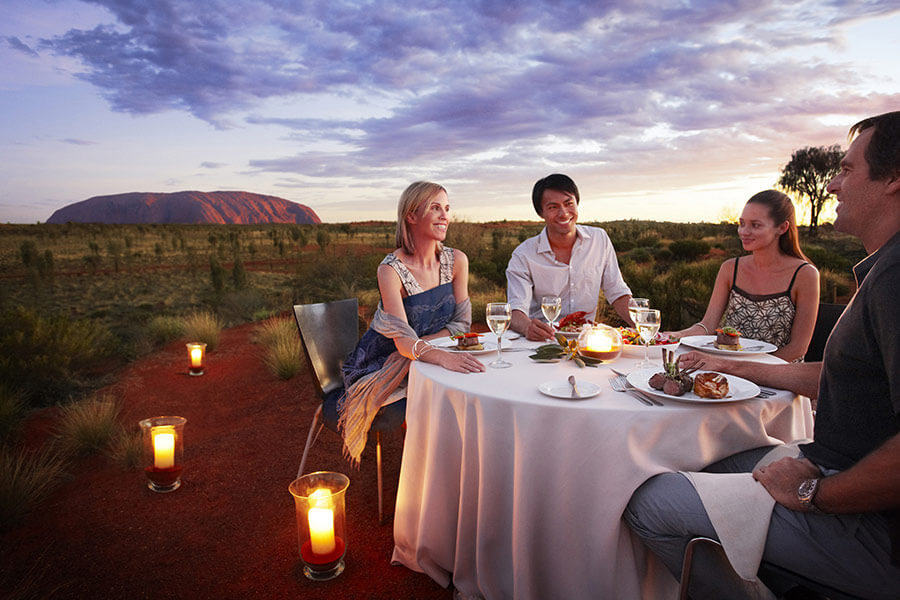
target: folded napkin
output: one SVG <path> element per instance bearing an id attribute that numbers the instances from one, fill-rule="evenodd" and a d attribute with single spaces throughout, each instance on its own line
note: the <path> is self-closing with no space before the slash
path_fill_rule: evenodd
<path id="1" fill-rule="evenodd" d="M 761 561 L 772 511 L 775 501 L 762 484 L 754 480 L 751 473 L 725 473 L 681 472 L 696 489 L 728 559 L 737 574 L 744 580 L 754 581 Z M 798 441 L 788 445 L 776 446 L 757 463 L 756 467 L 768 464 L 786 456 L 795 457 L 799 454 Z"/>

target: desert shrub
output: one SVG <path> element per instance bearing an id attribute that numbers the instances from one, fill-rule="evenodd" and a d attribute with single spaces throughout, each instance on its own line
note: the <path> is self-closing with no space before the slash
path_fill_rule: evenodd
<path id="1" fill-rule="evenodd" d="M 157 345 L 163 345 L 173 341 L 183 336 L 185 331 L 185 324 L 182 318 L 171 316 L 160 315 L 152 318 L 147 326 L 149 338 Z"/>
<path id="2" fill-rule="evenodd" d="M 116 463 L 126 469 L 133 469 L 140 465 L 142 450 L 142 445 L 141 432 L 137 427 L 127 428 L 119 426 L 113 434 L 109 444 L 109 456 Z"/>
<path id="3" fill-rule="evenodd" d="M 0 440 L 8 440 L 12 439 L 20 424 L 26 409 L 26 403 L 21 392 L 9 388 L 5 385 L 0 385 Z"/>
<path id="4" fill-rule="evenodd" d="M 4 446 L 0 448 L 0 530 L 6 530 L 16 525 L 32 510 L 45 500 L 62 481 L 67 469 L 67 457 L 58 449 L 51 447 L 32 453 L 27 453 L 22 450 Z"/>
<path id="5" fill-rule="evenodd" d="M 227 324 L 246 322 L 256 320 L 253 316 L 269 309 L 266 299 L 260 291 L 253 288 L 246 288 L 224 294 L 218 304 L 218 312 Z"/>
<path id="6" fill-rule="evenodd" d="M 303 362 L 303 354 L 301 342 L 294 318 L 274 318 L 266 321 L 256 328 L 254 335 L 254 340 L 265 348 L 264 361 L 270 371 L 280 378 L 286 380 L 291 378 L 301 370 Z"/>
<path id="7" fill-rule="evenodd" d="M 651 253 L 654 259 L 661 262 L 669 261 L 673 260 L 674 256 L 672 252 L 666 247 L 654 248 Z"/>
<path id="8" fill-rule="evenodd" d="M 639 247 L 631 250 L 626 254 L 626 259 L 638 263 L 645 263 L 650 262 L 654 259 L 649 248 Z"/>
<path id="9" fill-rule="evenodd" d="M 686 239 L 673 241 L 669 244 L 668 249 L 676 260 L 687 261 L 691 261 L 695 260 L 701 256 L 710 252 L 710 244 L 704 240 Z"/>
<path id="10" fill-rule="evenodd" d="M 322 302 L 354 297 L 362 290 L 377 288 L 377 268 L 383 257 L 374 253 L 361 256 L 346 254 L 317 253 L 303 255 L 303 261 L 297 266 L 297 276 L 293 281 L 293 295 L 292 304 Z"/>
<path id="11" fill-rule="evenodd" d="M 226 271 L 219 261 L 216 255 L 212 254 L 209 256 L 210 276 L 211 284 L 213 289 L 216 293 L 220 293 L 224 290 Z"/>
<path id="12" fill-rule="evenodd" d="M 840 254 L 830 251 L 819 245 L 813 244 L 804 244 L 802 248 L 807 257 L 820 269 L 826 269 L 838 272 L 849 272 L 852 266 L 855 262 L 849 258 Z"/>
<path id="13" fill-rule="evenodd" d="M 112 396 L 101 396 L 84 399 L 67 405 L 62 408 L 57 432 L 63 447 L 79 454 L 88 454 L 100 451 L 108 447 L 118 429 L 117 418 L 120 411 L 120 404 Z"/>
<path id="14" fill-rule="evenodd" d="M 232 272 L 232 282 L 236 290 L 242 290 L 248 286 L 248 275 L 242 259 L 239 255 L 235 257 Z"/>
<path id="15" fill-rule="evenodd" d="M 208 352 L 214 351 L 219 342 L 221 332 L 223 325 L 217 316 L 211 313 L 202 311 L 192 313 L 185 318 L 185 336 L 191 340 L 189 341 L 206 343 Z"/>
<path id="16" fill-rule="evenodd" d="M 116 351 L 118 344 L 107 328 L 89 320 L 73 321 L 64 315 L 45 317 L 25 308 L 18 307 L 0 315 L 0 346 L 5 350 L 0 356 L 0 383 L 21 391 L 28 402 L 33 405 L 43 405 L 50 404 L 87 387 L 87 374 L 98 367 Z"/>
<path id="17" fill-rule="evenodd" d="M 829 269 L 820 269 L 820 301 L 825 302 L 836 303 L 840 299 L 846 298 L 852 294 L 855 288 L 855 284 L 848 275 L 837 273 Z"/>

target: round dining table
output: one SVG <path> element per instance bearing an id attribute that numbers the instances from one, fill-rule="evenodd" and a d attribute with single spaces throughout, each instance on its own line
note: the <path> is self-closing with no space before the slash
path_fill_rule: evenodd
<path id="1" fill-rule="evenodd" d="M 635 369 L 637 358 L 623 355 L 610 364 L 583 368 L 568 360 L 545 364 L 529 358 L 534 343 L 517 338 L 502 355 L 512 367 L 470 374 L 455 373 L 429 363 L 413 362 L 409 373 L 405 438 L 395 513 L 393 562 L 424 573 L 445 587 L 452 583 L 461 597 L 493 599 L 670 598 L 677 596 L 677 582 L 622 521 L 622 514 L 634 490 L 651 476 L 666 471 L 696 471 L 735 452 L 811 437 L 813 421 L 809 399 L 786 391 L 739 401 L 691 402 L 662 398 L 662 406 L 645 404 L 627 392 L 613 391 L 609 381 L 613 369 L 626 373 Z M 558 392 L 571 374 L 585 391 L 600 391 L 590 398 L 571 399 Z M 765 362 L 782 362 L 764 353 L 741 358 Z M 486 364 L 496 359 L 496 353 L 478 356 Z"/>

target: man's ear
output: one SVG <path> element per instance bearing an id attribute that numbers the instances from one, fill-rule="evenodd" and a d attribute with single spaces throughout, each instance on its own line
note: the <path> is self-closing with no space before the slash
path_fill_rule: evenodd
<path id="1" fill-rule="evenodd" d="M 887 192 L 890 194 L 896 194 L 900 195 L 900 173 L 897 173 L 890 178 L 887 183 Z"/>

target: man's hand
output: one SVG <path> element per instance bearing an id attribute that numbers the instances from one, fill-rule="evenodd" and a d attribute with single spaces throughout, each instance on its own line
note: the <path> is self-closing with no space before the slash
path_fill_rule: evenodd
<path id="1" fill-rule="evenodd" d="M 553 339 L 555 338 L 555 333 L 553 328 L 547 323 L 538 319 L 531 319 L 525 332 L 526 339 L 534 341 L 543 341 Z"/>
<path id="2" fill-rule="evenodd" d="M 693 368 L 697 368 L 707 371 L 726 372 L 731 373 L 737 361 L 721 357 L 698 351 L 691 351 L 681 355 L 678 359 L 678 364 L 682 369 Z"/>
<path id="3" fill-rule="evenodd" d="M 752 474 L 754 478 L 762 484 L 773 498 L 780 504 L 790 509 L 798 511 L 806 511 L 799 501 L 797 493 L 798 488 L 804 480 L 818 477 L 822 475 L 818 468 L 809 460 L 786 457 L 762 467 L 755 469 Z"/>

